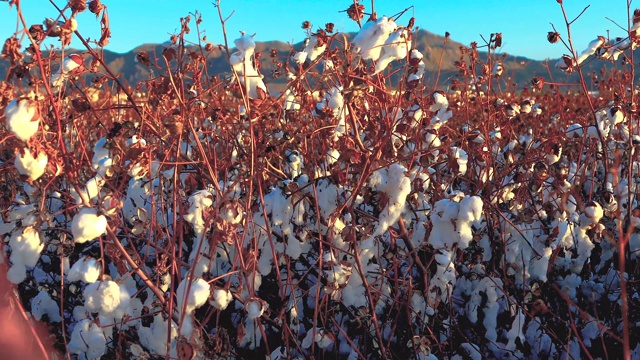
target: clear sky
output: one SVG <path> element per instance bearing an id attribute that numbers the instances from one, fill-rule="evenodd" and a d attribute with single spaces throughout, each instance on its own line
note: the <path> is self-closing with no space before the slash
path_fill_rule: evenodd
<path id="1" fill-rule="evenodd" d="M 562 35 L 566 36 L 566 28 L 560 7 L 556 0 L 537 0 L 531 1 L 509 0 L 435 0 L 377 0 L 374 8 L 379 15 L 394 15 L 407 8 L 411 8 L 397 23 L 406 24 L 411 16 L 415 16 L 417 27 L 442 35 L 447 31 L 451 33 L 451 38 L 466 45 L 473 41 L 482 43 L 481 34 L 487 39 L 491 33 L 499 32 L 503 33 L 503 46 L 501 52 L 541 60 L 548 58 L 558 58 L 568 51 L 560 44 L 551 45 L 545 40 L 552 22 Z M 234 12 L 226 24 L 230 43 L 236 38 L 242 29 L 251 34 L 257 33 L 256 40 L 277 40 L 294 43 L 304 40 L 306 33 L 300 28 L 304 20 L 312 21 L 314 29 L 328 22 L 333 22 L 337 31 L 358 31 L 358 25 L 340 11 L 346 9 L 352 2 L 348 0 L 298 0 L 294 1 L 278 0 L 221 0 L 222 13 L 227 16 Z M 126 52 L 140 44 L 164 42 L 181 27 L 178 19 L 198 10 L 202 15 L 201 31 L 207 36 L 207 40 L 216 44 L 224 42 L 217 10 L 209 0 L 101 0 L 108 7 L 112 36 L 107 49 L 117 52 Z M 569 18 L 573 19 L 589 4 L 589 9 L 571 26 L 576 49 L 580 51 L 599 35 L 614 37 L 625 36 L 626 32 L 610 21 L 607 17 L 626 29 L 628 16 L 625 0 L 564 0 Z M 21 0 L 24 16 L 29 25 L 43 22 L 45 17 L 57 17 L 57 12 L 48 0 Z M 9 8 L 9 2 L 0 2 L 0 39 L 4 40 L 23 27 L 17 23 L 16 7 Z M 78 17 L 80 34 L 93 39 L 99 38 L 100 26 L 94 15 L 87 11 Z M 196 41 L 195 23 L 192 23 L 191 41 Z M 363 0 L 367 13 L 371 8 L 371 0 Z M 67 1 L 51 0 L 61 7 L 66 6 Z M 71 46 L 80 47 L 79 41 L 74 39 Z"/>

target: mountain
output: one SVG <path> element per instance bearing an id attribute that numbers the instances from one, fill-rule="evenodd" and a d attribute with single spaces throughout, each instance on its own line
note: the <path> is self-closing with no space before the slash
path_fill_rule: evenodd
<path id="1" fill-rule="evenodd" d="M 164 71 L 166 64 L 162 56 L 162 44 L 143 44 L 126 53 L 114 53 L 105 48 L 102 52 L 105 62 L 114 74 L 119 74 L 121 79 L 131 85 L 147 80 Z M 437 76 L 438 65 L 440 61 L 441 69 L 439 84 L 446 84 L 456 77 L 458 70 L 453 63 L 461 57 L 460 49 L 463 45 L 439 35 L 434 34 L 425 30 L 420 30 L 414 34 L 413 40 L 417 49 L 423 53 L 427 71 L 425 75 L 426 85 L 433 85 Z M 505 70 L 502 84 L 503 90 L 507 83 L 517 84 L 516 89 L 520 89 L 531 81 L 534 76 L 541 76 L 547 81 L 553 81 L 565 83 L 574 83 L 578 81 L 577 74 L 567 75 L 554 67 L 556 60 L 542 61 L 533 60 L 523 57 L 504 54 L 493 54 L 494 61 L 499 60 L 503 63 Z M 305 47 L 303 43 L 291 45 L 278 41 L 257 42 L 256 51 L 262 52 L 261 66 L 265 81 L 272 90 L 282 90 L 283 84 L 287 82 L 285 77 L 273 78 L 270 72 L 275 68 L 270 57 L 270 49 L 276 49 L 278 54 L 277 60 L 284 61 L 290 55 L 292 48 L 297 52 Z M 207 56 L 207 69 L 210 75 L 218 75 L 231 72 L 225 51 L 215 47 Z M 147 67 L 135 61 L 136 55 L 143 50 L 150 54 L 151 59 L 158 67 Z M 608 63 L 597 60 L 589 62 L 582 68 L 585 74 L 600 69 Z M 7 61 L 1 60 L 0 65 L 0 78 L 5 79 L 9 65 Z M 487 61 L 487 52 L 480 51 L 480 60 Z M 394 62 L 395 69 L 401 67 L 404 63 Z M 346 34 L 348 38 L 352 38 L 355 34 Z"/>

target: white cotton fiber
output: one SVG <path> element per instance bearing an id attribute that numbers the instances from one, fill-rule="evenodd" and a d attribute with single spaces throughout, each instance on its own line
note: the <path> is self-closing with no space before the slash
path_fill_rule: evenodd
<path id="1" fill-rule="evenodd" d="M 98 312 L 102 315 L 108 315 L 114 312 L 120 304 L 121 299 L 120 292 L 121 290 L 119 285 L 113 281 L 109 280 L 101 282 L 95 282 L 88 285 L 83 292 L 83 296 L 85 300 L 85 308 L 91 312 Z"/>
<path id="2" fill-rule="evenodd" d="M 203 278 L 197 278 L 191 282 L 188 277 L 180 282 L 176 293 L 179 312 L 183 309 L 188 313 L 190 313 L 201 306 L 205 304 L 210 294 L 210 285 Z M 187 290 L 189 295 L 187 297 Z"/>
<path id="3" fill-rule="evenodd" d="M 88 360 L 100 359 L 106 352 L 106 338 L 104 333 L 100 326 L 88 319 L 85 319 L 75 324 L 70 340 L 67 346 L 67 350 L 72 354 L 78 354 L 85 353 L 85 358 Z"/>
<path id="4" fill-rule="evenodd" d="M 67 274 L 67 280 L 71 282 L 81 280 L 87 283 L 92 283 L 97 281 L 101 271 L 100 266 L 97 260 L 91 257 L 81 257 L 70 269 Z"/>
<path id="5" fill-rule="evenodd" d="M 380 58 L 382 46 L 397 26 L 394 20 L 388 18 L 384 16 L 376 21 L 370 21 L 364 24 L 359 32 L 354 38 L 352 43 L 354 51 L 361 54 L 362 58 L 366 60 L 368 59 L 377 60 Z"/>
<path id="6" fill-rule="evenodd" d="M 371 237 L 382 235 L 391 226 L 396 223 L 405 208 L 407 197 L 411 191 L 411 182 L 408 176 L 405 175 L 408 169 L 394 162 L 387 168 L 383 168 L 373 173 L 369 180 L 371 188 L 376 191 L 382 192 L 388 195 L 388 201 L 385 208 L 381 211 L 378 220 L 378 224 Z"/>
<path id="7" fill-rule="evenodd" d="M 104 215 L 97 215 L 97 210 L 94 208 L 83 207 L 74 217 L 72 221 L 72 233 L 75 243 L 82 243 L 93 240 L 98 237 L 106 233 L 107 224 L 107 220 Z"/>
<path id="8" fill-rule="evenodd" d="M 48 162 L 48 157 L 45 152 L 42 151 L 38 153 L 37 157 L 34 157 L 29 149 L 30 148 L 24 148 L 22 153 L 16 155 L 14 163 L 17 171 L 22 175 L 26 175 L 33 181 L 34 181 L 43 175 L 46 169 Z"/>
<path id="9" fill-rule="evenodd" d="M 19 139 L 23 141 L 28 141 L 37 132 L 40 121 L 40 116 L 36 105 L 31 103 L 31 101 L 27 99 L 11 100 L 10 102 L 6 107 L 4 112 L 8 129 Z"/>
<path id="10" fill-rule="evenodd" d="M 228 290 L 222 289 L 215 289 L 212 293 L 212 298 L 209 302 L 212 306 L 219 310 L 225 310 L 233 299 L 232 293 Z"/>
<path id="11" fill-rule="evenodd" d="M 46 291 L 40 291 L 36 297 L 31 300 L 31 312 L 34 317 L 37 321 L 42 321 L 42 316 L 46 314 L 51 322 L 61 322 L 60 309 L 56 301 L 54 301 Z"/>

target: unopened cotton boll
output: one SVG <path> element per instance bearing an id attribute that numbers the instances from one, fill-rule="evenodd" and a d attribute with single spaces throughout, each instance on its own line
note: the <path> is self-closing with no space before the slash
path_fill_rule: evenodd
<path id="1" fill-rule="evenodd" d="M 97 210 L 93 208 L 89 208 L 83 207 L 74 217 L 72 221 L 72 233 L 75 243 L 82 243 L 93 240 L 106 232 L 107 220 L 103 215 L 97 215 Z"/>
<path id="2" fill-rule="evenodd" d="M 16 155 L 15 161 L 14 163 L 17 171 L 22 175 L 27 175 L 33 182 L 43 175 L 46 169 L 48 162 L 48 157 L 46 153 L 42 152 L 38 153 L 37 158 L 34 157 L 29 149 L 25 148 L 21 154 Z"/>
<path id="3" fill-rule="evenodd" d="M 40 114 L 36 106 L 36 104 L 27 99 L 17 99 L 10 102 L 6 107 L 4 112 L 8 129 L 19 139 L 23 141 L 27 141 L 33 137 L 39 128 L 40 118 Z"/>

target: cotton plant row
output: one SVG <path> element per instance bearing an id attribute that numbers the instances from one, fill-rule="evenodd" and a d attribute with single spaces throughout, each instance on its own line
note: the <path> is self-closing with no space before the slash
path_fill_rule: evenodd
<path id="1" fill-rule="evenodd" d="M 11 178 L 15 195 L 3 210 L 1 228 L 10 281 L 31 297 L 27 307 L 33 317 L 65 330 L 66 350 L 78 359 L 164 357 L 176 358 L 249 357 L 266 353 L 272 359 L 322 357 L 346 359 L 401 357 L 428 359 L 582 357 L 585 350 L 597 353 L 621 331 L 622 276 L 626 279 L 630 302 L 637 302 L 637 267 L 640 250 L 639 171 L 633 144 L 640 137 L 633 114 L 616 102 L 597 98 L 593 125 L 581 119 L 563 119 L 551 97 L 540 94 L 494 96 L 481 91 L 487 84 L 474 77 L 463 90 L 426 88 L 424 54 L 412 46 L 412 25 L 400 26 L 393 17 L 372 17 L 346 46 L 347 60 L 332 52 L 336 37 L 311 32 L 305 46 L 286 59 L 290 82 L 281 97 L 271 96 L 257 63 L 255 35 L 240 34 L 230 55 L 230 77 L 242 90 L 237 98 L 222 90 L 198 99 L 194 107 L 158 96 L 157 113 L 181 112 L 184 132 L 137 123 L 136 133 L 89 132 L 90 127 L 71 129 L 88 133 L 64 139 L 67 147 L 83 153 L 79 168 L 62 167 L 58 154 L 42 143 L 54 139 L 46 109 L 48 100 L 30 93 L 11 100 L 4 108 L 5 128 L 15 150 Z M 61 91 L 84 62 L 81 56 L 68 55 L 48 80 L 54 91 Z M 624 233 L 628 233 L 628 271 L 621 273 L 615 263 Z M 392 64 L 407 67 L 396 85 L 384 75 Z M 108 125 L 136 115 L 133 111 L 111 110 Z M 83 116 L 67 102 L 58 103 L 64 115 Z M 223 114 L 217 119 L 201 110 L 208 106 Z M 347 63 L 362 70 L 358 76 L 346 73 Z M 592 310 L 606 305 L 612 309 L 605 315 Z M 495 113 L 488 121 L 481 116 L 485 109 Z M 578 331 L 566 327 L 570 315 Z M 402 91 L 388 91 L 392 84 Z"/>

